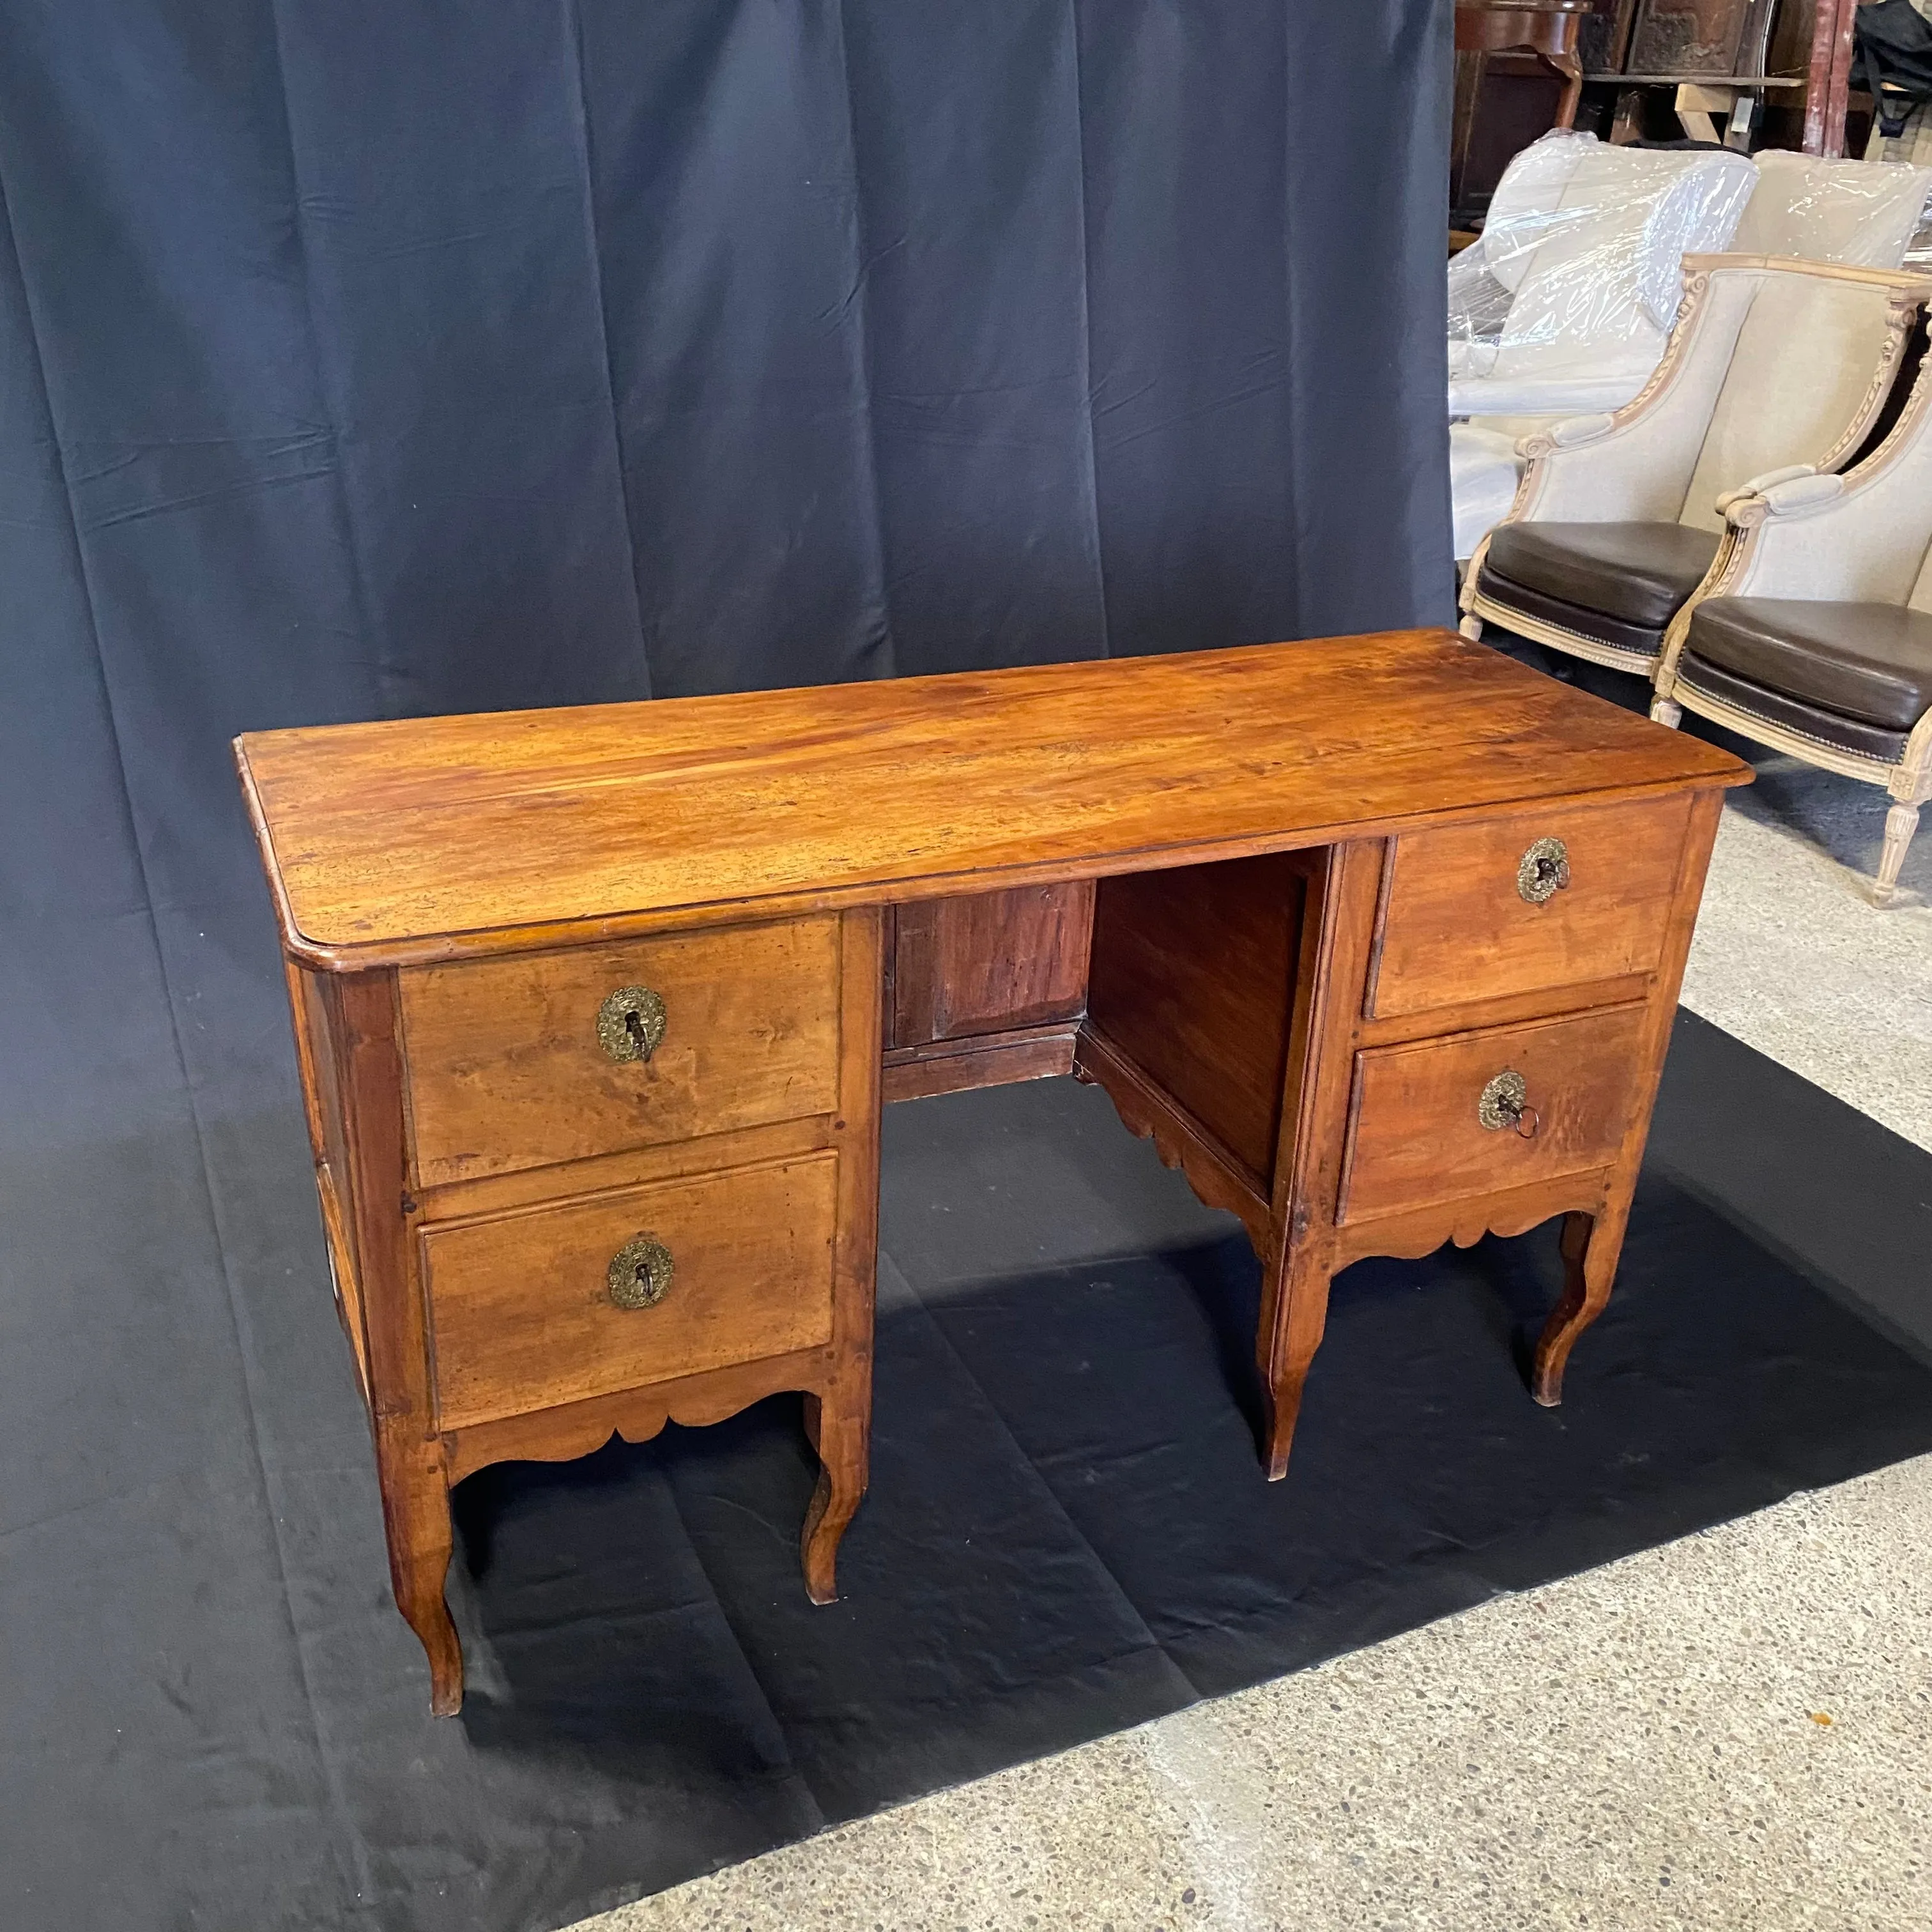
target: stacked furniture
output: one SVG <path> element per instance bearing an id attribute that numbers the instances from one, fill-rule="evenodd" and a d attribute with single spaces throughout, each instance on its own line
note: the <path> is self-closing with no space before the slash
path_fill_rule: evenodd
<path id="1" fill-rule="evenodd" d="M 1554 134 L 1519 154 L 1498 188 L 1481 238 L 1456 258 L 1450 273 L 1450 412 L 1452 416 L 1550 416 L 1617 407 L 1634 395 L 1660 359 L 1680 300 L 1680 265 L 1684 254 L 1720 249 L 1730 240 L 1757 183 L 1757 170 L 1749 158 L 1724 152 L 1678 152 L 1606 146 L 1588 135 Z"/>

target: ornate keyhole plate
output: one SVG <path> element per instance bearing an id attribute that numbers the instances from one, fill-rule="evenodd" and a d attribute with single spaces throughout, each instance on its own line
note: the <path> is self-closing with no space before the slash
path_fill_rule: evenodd
<path id="1" fill-rule="evenodd" d="M 1518 1072 L 1507 1069 L 1491 1078 L 1481 1091 L 1478 1106 L 1478 1120 L 1484 1128 L 1492 1130 L 1516 1128 L 1522 1117 L 1527 1100 L 1526 1079 Z"/>
<path id="2" fill-rule="evenodd" d="M 1535 839 L 1526 850 L 1519 865 L 1516 881 L 1519 894 L 1527 903 L 1539 904 L 1546 902 L 1556 892 L 1568 887 L 1570 882 L 1570 872 L 1565 842 L 1555 836 Z"/>
<path id="3" fill-rule="evenodd" d="M 644 986 L 627 986 L 613 992 L 602 1002 L 596 1019 L 597 1038 L 603 1051 L 614 1061 L 649 1060 L 663 1040 L 668 1022 L 665 1003 L 657 992 Z"/>
<path id="4" fill-rule="evenodd" d="M 642 1232 L 619 1250 L 609 1264 L 607 1278 L 610 1301 L 620 1310 L 633 1310 L 652 1306 L 663 1300 L 672 1282 L 675 1266 L 670 1251 L 652 1235 Z"/>

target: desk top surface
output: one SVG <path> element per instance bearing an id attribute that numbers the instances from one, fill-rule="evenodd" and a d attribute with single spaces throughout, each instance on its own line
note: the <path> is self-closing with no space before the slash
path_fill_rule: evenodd
<path id="1" fill-rule="evenodd" d="M 244 736 L 236 750 L 289 949 L 309 964 L 345 970 L 828 907 L 928 897 L 1316 845 L 1551 800 L 1748 782 L 1750 769 L 1728 754 L 1440 631 L 1415 632 L 717 697 L 276 730 Z"/>

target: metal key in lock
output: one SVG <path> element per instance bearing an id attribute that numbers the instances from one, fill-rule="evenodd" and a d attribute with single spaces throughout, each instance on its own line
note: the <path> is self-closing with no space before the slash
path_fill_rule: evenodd
<path id="1" fill-rule="evenodd" d="M 1539 1111 L 1528 1103 L 1527 1082 L 1520 1072 L 1507 1068 L 1486 1083 L 1478 1099 L 1478 1116 L 1481 1126 L 1490 1131 L 1511 1130 L 1525 1139 L 1534 1138 L 1541 1126 Z"/>
<path id="2" fill-rule="evenodd" d="M 650 988 L 634 986 L 618 988 L 604 998 L 597 1015 L 596 1030 L 600 1046 L 609 1058 L 617 1062 L 649 1061 L 662 1042 L 668 1027 L 668 1011 L 663 998 Z"/>

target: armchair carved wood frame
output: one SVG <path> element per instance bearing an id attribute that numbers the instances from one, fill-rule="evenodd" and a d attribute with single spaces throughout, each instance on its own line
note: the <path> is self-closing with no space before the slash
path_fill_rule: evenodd
<path id="1" fill-rule="evenodd" d="M 1892 800 L 1872 899 L 1888 904 L 1924 802 L 1932 797 L 1932 706 L 1924 703 L 1932 680 L 1932 360 L 1928 360 L 1894 426 L 1876 451 L 1843 473 L 1791 472 L 1761 479 L 1726 502 L 1726 538 L 1706 583 L 1671 623 L 1654 677 L 1653 718 L 1674 727 L 1686 710 L 1766 746 L 1831 772 L 1882 787 Z M 1813 636 L 1829 643 L 1834 623 L 1894 608 L 1905 620 L 1915 656 L 1904 679 L 1910 694 L 1882 730 L 1776 688 L 1765 694 L 1785 715 L 1774 717 L 1757 706 L 1752 684 L 1714 670 L 1696 655 L 1702 627 L 1693 630 L 1699 608 L 1715 598 L 1778 600 L 1776 607 L 1745 607 L 1771 616 L 1797 612 Z"/>
<path id="2" fill-rule="evenodd" d="M 1627 523 L 1715 531 L 1710 565 L 1669 621 L 1680 625 L 1724 577 L 1742 532 L 1724 519 L 1731 503 L 1782 476 L 1835 473 L 1861 452 L 1892 394 L 1911 332 L 1932 291 L 1932 281 L 1892 272 L 1754 255 L 1687 255 L 1684 299 L 1662 359 L 1639 394 L 1615 413 L 1567 418 L 1523 440 L 1517 451 L 1528 460 L 1508 514 L 1473 553 L 1460 593 L 1462 634 L 1479 641 L 1486 620 L 1547 646 L 1619 670 L 1650 676 L 1667 647 L 1670 628 L 1661 624 L 1644 647 L 1588 634 L 1551 615 L 1504 599 L 1484 578 L 1491 548 L 1511 525 Z M 1849 354 L 1842 342 L 1815 345 L 1820 365 L 1838 371 L 1838 397 L 1788 393 L 1807 347 L 1797 328 L 1773 352 L 1786 359 L 1784 409 L 1760 401 L 1732 371 L 1760 292 L 1774 285 L 1782 304 L 1801 325 L 1820 308 L 1824 284 L 1838 284 L 1842 299 L 1863 310 Z M 1768 337 L 1774 308 L 1760 319 L 1757 344 Z"/>

